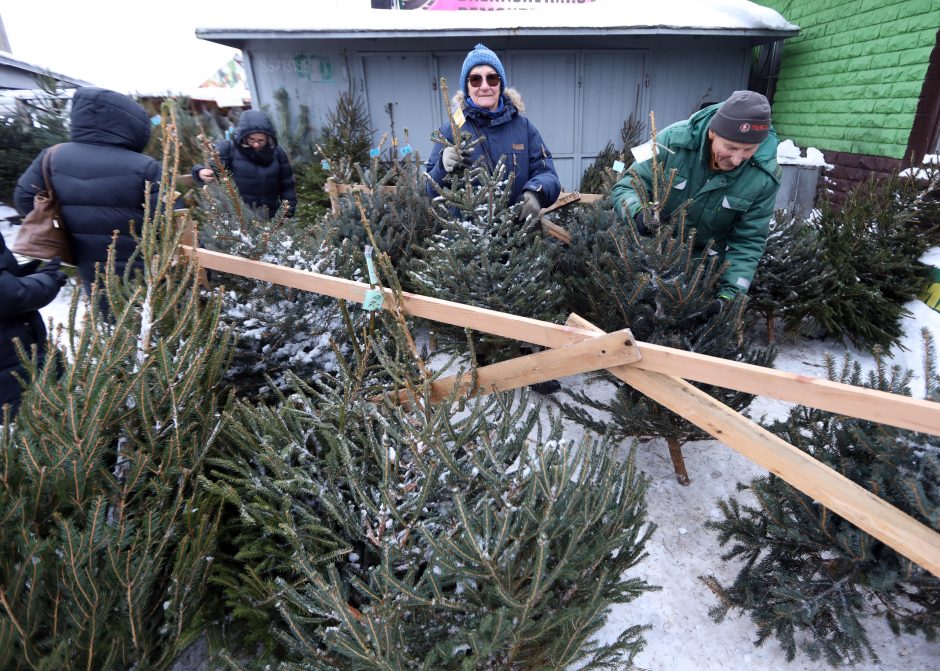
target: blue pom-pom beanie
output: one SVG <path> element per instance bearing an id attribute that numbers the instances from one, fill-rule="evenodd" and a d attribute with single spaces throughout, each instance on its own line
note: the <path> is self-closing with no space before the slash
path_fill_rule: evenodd
<path id="1" fill-rule="evenodd" d="M 462 89 L 465 95 L 469 98 L 469 93 L 467 80 L 471 70 L 480 65 L 488 65 L 494 69 L 499 75 L 502 82 L 500 93 L 504 93 L 507 85 L 507 81 L 505 71 L 501 62 L 495 53 L 480 43 L 475 46 L 473 50 L 468 53 L 464 61 L 461 72 Z"/>

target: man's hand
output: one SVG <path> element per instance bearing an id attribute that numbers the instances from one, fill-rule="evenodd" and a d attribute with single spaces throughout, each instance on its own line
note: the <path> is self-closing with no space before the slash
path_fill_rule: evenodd
<path id="1" fill-rule="evenodd" d="M 654 235 L 653 225 L 655 224 L 655 215 L 652 209 L 642 208 L 633 217 L 639 235 L 643 236 Z M 670 223 L 670 215 L 666 214 L 659 214 L 659 225 Z"/>
<path id="2" fill-rule="evenodd" d="M 725 289 L 723 289 L 709 307 L 703 313 L 706 318 L 710 318 L 724 311 L 729 303 L 733 301 L 735 297 L 732 291 Z"/>
<path id="3" fill-rule="evenodd" d="M 442 151 L 442 163 L 444 168 L 447 173 L 451 173 L 464 167 L 463 157 L 456 147 L 448 146 Z"/>
<path id="4" fill-rule="evenodd" d="M 214 171 L 210 168 L 203 168 L 198 171 L 199 178 L 205 183 L 211 183 L 215 181 L 215 175 Z"/>
<path id="5" fill-rule="evenodd" d="M 517 216 L 517 222 L 525 222 L 528 218 L 533 216 L 538 217 L 541 210 L 541 206 L 539 202 L 538 198 L 534 192 L 527 190 L 523 192 L 523 197 L 522 206 Z"/>

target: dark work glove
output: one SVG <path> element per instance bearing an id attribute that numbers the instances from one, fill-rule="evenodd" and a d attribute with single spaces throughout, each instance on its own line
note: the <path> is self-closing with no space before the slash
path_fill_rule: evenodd
<path id="1" fill-rule="evenodd" d="M 41 259 L 35 259 L 19 265 L 17 275 L 20 277 L 24 277 L 31 274 L 35 273 L 37 269 L 41 262 Z"/>
<path id="2" fill-rule="evenodd" d="M 65 273 L 61 271 L 61 257 L 55 256 L 47 263 L 35 273 L 33 275 L 40 278 L 44 277 L 50 279 L 59 287 L 63 286 L 67 282 L 68 277 Z"/>
<path id="3" fill-rule="evenodd" d="M 703 313 L 704 317 L 709 319 L 725 310 L 727 305 L 733 301 L 735 297 L 731 291 L 727 290 L 722 290 L 717 297 Z"/>
<path id="4" fill-rule="evenodd" d="M 653 216 L 650 210 L 644 209 L 640 209 L 633 217 L 637 230 L 638 234 L 642 236 L 652 235 L 652 232 L 647 224 L 652 222 Z"/>
<path id="5" fill-rule="evenodd" d="M 523 192 L 523 198 L 522 205 L 517 216 L 517 222 L 525 222 L 529 217 L 534 216 L 537 218 L 541 210 L 541 206 L 537 196 L 533 191 L 527 190 Z"/>

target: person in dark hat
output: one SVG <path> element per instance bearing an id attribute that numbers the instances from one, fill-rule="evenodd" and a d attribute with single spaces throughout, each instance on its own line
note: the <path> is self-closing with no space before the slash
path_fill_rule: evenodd
<path id="1" fill-rule="evenodd" d="M 115 271 L 120 277 L 138 244 L 133 234 L 139 233 L 146 215 L 145 205 L 148 201 L 151 214 L 157 206 L 162 168 L 161 163 L 143 152 L 151 135 L 152 125 L 147 111 L 130 97 L 115 91 L 96 87 L 80 87 L 74 93 L 70 115 L 70 141 L 61 145 L 49 160 L 50 181 L 68 232 L 75 263 L 87 293 L 95 279 L 96 269 L 105 265 L 113 241 L 115 248 Z M 42 150 L 15 185 L 14 198 L 16 209 L 24 216 L 32 210 L 36 193 L 43 186 L 42 163 L 48 148 Z"/>
<path id="2" fill-rule="evenodd" d="M 297 205 L 297 199 L 294 174 L 288 155 L 278 142 L 278 137 L 273 124 L 263 112 L 256 110 L 247 110 L 240 115 L 232 140 L 223 140 L 216 144 L 215 148 L 224 167 L 231 174 L 242 200 L 252 208 L 261 209 L 268 216 L 273 216 L 283 203 L 287 203 L 286 217 L 293 216 Z M 198 164 L 192 168 L 192 176 L 197 185 L 217 182 L 217 170 L 211 165 Z"/>
<path id="3" fill-rule="evenodd" d="M 660 212 L 661 220 L 667 221 L 677 208 L 687 203 L 686 225 L 696 231 L 696 246 L 701 248 L 713 240 L 713 249 L 727 265 L 721 279 L 718 299 L 729 300 L 750 287 L 758 262 L 764 251 L 782 174 L 776 162 L 777 138 L 771 124 L 771 106 L 766 98 L 755 91 L 736 91 L 722 103 L 704 108 L 688 119 L 668 126 L 657 134 L 657 157 L 667 176 L 675 169 L 672 188 Z M 652 150 L 648 147 L 647 156 L 640 155 L 629 173 L 614 185 L 611 196 L 615 209 L 624 219 L 633 218 L 641 235 L 650 232 L 651 211 L 643 208 L 637 185 L 649 194 L 652 188 Z"/>
<path id="4" fill-rule="evenodd" d="M 461 109 L 465 121 L 459 131 L 469 133 L 473 139 L 484 135 L 485 140 L 475 146 L 470 155 L 461 157 L 455 148 L 436 144 L 427 163 L 428 196 L 437 196 L 435 184 L 441 185 L 446 175 L 482 160 L 492 170 L 501 156 L 505 157 L 507 168 L 514 174 L 510 203 L 523 202 L 517 217 L 522 222 L 557 200 L 561 187 L 551 154 L 534 124 L 522 115 L 524 107 L 520 92 L 507 87 L 507 74 L 498 56 L 481 43 L 466 55 L 460 74 L 461 90 L 453 97 L 453 105 Z M 453 143 L 451 124 L 447 123 L 440 128 L 441 134 Z"/>

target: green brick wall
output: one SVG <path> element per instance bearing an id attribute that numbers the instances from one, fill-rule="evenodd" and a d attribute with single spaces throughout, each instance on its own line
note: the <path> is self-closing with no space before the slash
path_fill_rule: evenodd
<path id="1" fill-rule="evenodd" d="M 789 21 L 801 26 L 800 36 L 786 40 L 773 108 L 774 126 L 782 139 L 790 138 L 799 146 L 901 159 L 907 146 L 920 93 L 940 23 L 940 0 L 757 0 L 759 4 L 775 9 Z"/>

